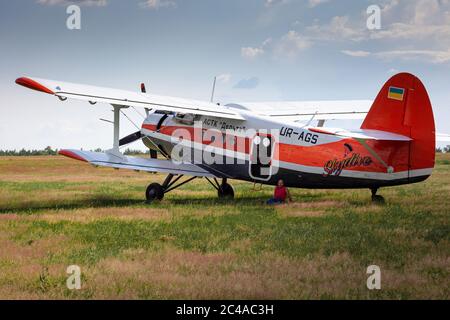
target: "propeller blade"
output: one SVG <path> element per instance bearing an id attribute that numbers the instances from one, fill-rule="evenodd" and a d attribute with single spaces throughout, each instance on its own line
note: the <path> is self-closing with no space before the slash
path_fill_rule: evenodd
<path id="1" fill-rule="evenodd" d="M 119 146 L 125 145 L 133 142 L 142 138 L 142 135 L 140 131 L 138 131 L 136 132 L 131 134 L 119 140 Z"/>

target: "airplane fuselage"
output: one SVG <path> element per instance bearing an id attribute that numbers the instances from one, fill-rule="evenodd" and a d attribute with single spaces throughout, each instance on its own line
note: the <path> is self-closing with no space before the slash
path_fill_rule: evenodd
<path id="1" fill-rule="evenodd" d="M 341 137 L 306 128 L 294 122 L 285 123 L 250 113 L 242 112 L 247 121 L 232 120 L 206 116 L 197 116 L 186 119 L 174 114 L 153 113 L 144 121 L 141 132 L 148 138 L 142 140 L 147 147 L 157 150 L 172 158 L 196 164 L 219 177 L 236 179 L 272 185 L 276 184 L 282 178 L 288 187 L 308 188 L 375 188 L 419 182 L 428 178 L 431 174 L 432 168 L 411 168 L 409 161 L 410 146 L 408 141 L 362 141 L 358 139 Z"/>

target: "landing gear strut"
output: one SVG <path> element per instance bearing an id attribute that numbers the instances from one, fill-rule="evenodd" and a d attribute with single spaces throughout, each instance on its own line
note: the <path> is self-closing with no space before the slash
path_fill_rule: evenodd
<path id="1" fill-rule="evenodd" d="M 158 183 L 153 183 L 148 186 L 146 192 L 146 196 L 147 202 L 151 203 L 156 200 L 162 200 L 165 194 L 193 180 L 198 177 L 192 177 L 184 181 L 177 184 L 177 183 L 184 175 L 178 175 L 175 179 L 173 174 L 169 174 L 162 185 Z M 210 184 L 217 190 L 219 198 L 223 198 L 234 199 L 234 191 L 231 185 L 228 183 L 226 178 L 223 178 L 220 184 L 215 177 L 212 181 L 207 177 L 205 177 Z"/>
<path id="2" fill-rule="evenodd" d="M 188 179 L 180 183 L 176 184 L 184 175 L 179 175 L 174 180 L 174 174 L 169 174 L 162 185 L 158 183 L 153 183 L 148 186 L 146 192 L 146 198 L 149 203 L 156 200 L 162 200 L 165 194 L 197 178 L 195 176 Z"/>
<path id="3" fill-rule="evenodd" d="M 371 189 L 372 197 L 372 202 L 377 203 L 383 204 L 385 203 L 385 199 L 381 195 L 377 195 L 378 189 L 379 188 L 373 188 Z"/>
<path id="4" fill-rule="evenodd" d="M 212 181 L 207 178 L 207 179 L 213 187 L 217 190 L 219 199 L 220 198 L 233 199 L 234 197 L 234 190 L 232 186 L 228 183 L 226 178 L 222 178 L 222 182 L 220 185 L 216 178 L 214 178 L 214 184 Z"/>

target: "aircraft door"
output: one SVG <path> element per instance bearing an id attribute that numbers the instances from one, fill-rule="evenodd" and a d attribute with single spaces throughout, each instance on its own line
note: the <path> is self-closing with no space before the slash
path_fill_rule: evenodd
<path id="1" fill-rule="evenodd" d="M 257 180 L 266 181 L 270 180 L 272 173 L 273 158 L 274 144 L 274 140 L 272 136 L 267 134 L 257 133 L 252 140 L 250 151 L 249 167 L 249 171 L 250 177 Z"/>

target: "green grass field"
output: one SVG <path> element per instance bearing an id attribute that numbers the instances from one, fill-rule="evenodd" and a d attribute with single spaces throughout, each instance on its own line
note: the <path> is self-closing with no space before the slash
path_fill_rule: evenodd
<path id="1" fill-rule="evenodd" d="M 237 197 L 234 201 L 218 201 L 215 190 L 204 180 L 199 179 L 167 195 L 163 202 L 147 205 L 143 199 L 146 186 L 151 182 L 164 180 L 163 175 L 92 167 L 84 163 L 60 157 L 0 157 L 0 299 L 178 299 L 428 299 L 450 299 L 450 155 L 439 155 L 433 177 L 421 184 L 382 189 L 380 193 L 386 198 L 386 205 L 371 204 L 369 190 L 341 191 L 290 190 L 296 202 L 278 207 L 268 207 L 263 203 L 272 194 L 272 187 L 254 188 L 253 184 L 232 181 Z M 382 274 L 382 290 L 371 291 L 366 288 L 366 268 L 373 264 L 380 266 Z M 82 273 L 82 290 L 69 290 L 66 286 L 66 267 L 74 264 L 80 266 Z"/>

